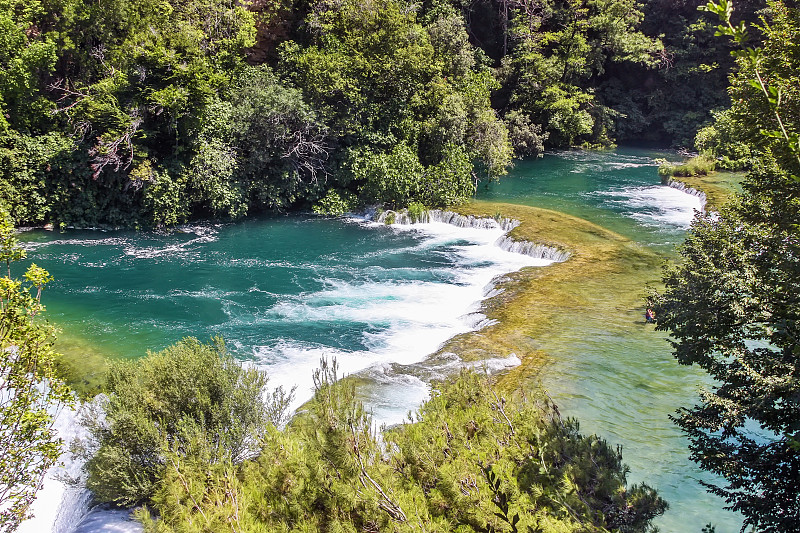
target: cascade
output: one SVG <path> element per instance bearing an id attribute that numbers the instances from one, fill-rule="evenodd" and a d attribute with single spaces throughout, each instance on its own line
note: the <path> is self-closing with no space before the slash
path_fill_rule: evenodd
<path id="1" fill-rule="evenodd" d="M 439 222 L 465 228 L 492 229 L 500 228 L 506 233 L 498 238 L 495 245 L 504 250 L 510 252 L 556 262 L 566 261 L 570 256 L 569 252 L 542 244 L 529 241 L 517 241 L 506 234 L 519 225 L 519 221 L 507 218 L 476 217 L 472 215 L 463 215 L 450 211 L 434 209 L 425 211 L 416 221 L 405 210 L 399 211 L 383 211 L 375 217 L 375 221 L 380 223 L 391 224 L 409 225 L 417 223 L 424 223 Z"/>
<path id="2" fill-rule="evenodd" d="M 517 241 L 506 235 L 499 237 L 495 244 L 502 249 L 506 251 L 557 262 L 564 262 L 570 257 L 570 253 L 560 249 L 529 241 Z"/>
<path id="3" fill-rule="evenodd" d="M 84 455 L 70 451 L 71 444 L 87 444 L 88 431 L 81 421 L 87 408 L 91 413 L 96 413 L 97 404 L 100 400 L 99 396 L 93 400 L 82 404 L 76 409 L 61 408 L 56 414 L 55 427 L 66 448 L 60 460 L 48 473 L 33 505 L 33 518 L 23 521 L 18 529 L 18 533 L 112 533 L 141 533 L 142 528 L 141 524 L 131 519 L 129 510 L 114 510 L 91 506 L 93 493 L 85 488 L 86 474 L 84 467 Z"/>
<path id="4" fill-rule="evenodd" d="M 463 228 L 490 229 L 500 228 L 504 231 L 509 231 L 520 224 L 518 221 L 507 218 L 499 218 L 477 217 L 470 215 L 463 215 L 450 211 L 446 211 L 437 209 L 425 210 L 419 220 L 415 220 L 408 214 L 406 210 L 398 211 L 387 210 L 382 212 L 375 217 L 375 221 L 381 223 L 408 225 L 416 223 L 428 223 L 439 222 Z"/>
<path id="5" fill-rule="evenodd" d="M 698 197 L 701 202 L 701 210 L 705 211 L 706 204 L 707 202 L 707 198 L 705 193 L 696 189 L 689 187 L 685 184 L 679 181 L 670 179 L 665 183 L 670 187 L 679 190 L 687 194 Z"/>

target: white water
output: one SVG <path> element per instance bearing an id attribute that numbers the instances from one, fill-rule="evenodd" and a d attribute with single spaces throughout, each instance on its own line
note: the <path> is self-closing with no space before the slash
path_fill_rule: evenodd
<path id="1" fill-rule="evenodd" d="M 130 511 L 126 510 L 90 509 L 91 492 L 84 488 L 85 476 L 82 457 L 73 455 L 70 451 L 65 451 L 60 460 L 60 464 L 52 468 L 45 479 L 44 484 L 32 506 L 33 518 L 23 522 L 16 532 L 21 533 L 141 533 L 142 525 L 130 518 Z M 88 432 L 80 422 L 82 414 L 81 409 L 88 408 L 88 403 L 75 410 L 63 409 L 56 415 L 55 427 L 67 450 L 77 441 L 86 439 Z"/>
<path id="2" fill-rule="evenodd" d="M 418 365 L 450 338 L 485 325 L 484 316 L 479 314 L 480 303 L 491 289 L 495 278 L 527 266 L 546 266 L 554 260 L 506 251 L 497 244 L 513 224 L 499 224 L 491 219 L 448 218 L 459 225 L 435 221 L 416 224 L 401 223 L 390 226 L 396 231 L 415 231 L 424 236 L 418 247 L 431 249 L 449 245 L 455 250 L 457 265 L 442 281 L 344 282 L 329 283 L 326 289 L 277 306 L 275 310 L 288 320 L 310 320 L 320 323 L 355 322 L 380 325 L 375 332 L 364 332 L 363 344 L 368 349 L 348 351 L 321 345 L 286 340 L 273 345 L 255 346 L 253 355 L 268 372 L 272 386 L 297 387 L 293 409 L 310 399 L 313 393 L 312 371 L 319 367 L 320 358 L 336 358 L 341 374 L 357 374 L 381 384 L 379 395 L 366 398 L 373 408 L 376 422 L 388 424 L 400 422 L 407 411 L 416 407 L 428 396 L 427 381 L 407 372 L 419 371 Z M 357 223 L 382 225 L 357 219 Z"/>
<path id="3" fill-rule="evenodd" d="M 425 224 L 392 224 L 393 231 L 419 233 L 422 237 L 417 247 L 422 250 L 448 247 L 458 266 L 442 272 L 441 281 L 327 282 L 324 289 L 276 304 L 269 312 L 289 321 L 296 320 L 324 323 L 359 322 L 378 326 L 364 333 L 363 350 L 347 351 L 326 346 L 286 340 L 253 348 L 254 362 L 269 372 L 271 386 L 297 387 L 293 408 L 308 400 L 313 393 L 311 375 L 322 357 L 337 358 L 341 374 L 358 374 L 371 383 L 363 391 L 364 400 L 373 410 L 376 423 L 396 424 L 428 397 L 430 380 L 442 378 L 465 365 L 456 355 L 448 354 L 425 362 L 426 357 L 455 335 L 479 328 L 487 323 L 479 311 L 480 303 L 490 292 L 497 277 L 527 266 L 546 266 L 559 258 L 545 258 L 547 250 L 517 250 L 504 236 L 514 225 L 513 221 L 497 221 L 437 212 Z M 35 517 L 23 523 L 20 532 L 27 533 L 141 532 L 141 525 L 131 519 L 127 510 L 89 509 L 91 495 L 82 485 L 82 460 L 65 454 L 63 465 L 50 473 L 33 507 Z M 61 413 L 57 422 L 60 434 L 67 443 L 86 434 L 75 411 Z M 159 255 L 180 253 L 216 237 L 215 232 L 190 231 L 197 236 L 180 245 L 158 250 Z M 515 354 L 467 366 L 477 366 L 491 372 L 521 364 Z M 128 242 L 113 241 L 115 245 L 124 245 L 126 254 L 141 255 L 142 251 Z M 61 480 L 65 475 L 79 481 L 73 486 Z M 355 223 L 379 226 L 359 218 Z"/>
<path id="4" fill-rule="evenodd" d="M 255 361 L 269 372 L 272 386 L 297 387 L 294 408 L 309 399 L 312 393 L 311 371 L 318 368 L 320 357 L 336 357 L 342 373 L 359 375 L 368 383 L 359 391 L 378 423 L 395 425 L 428 397 L 430 380 L 446 377 L 465 365 L 455 354 L 443 354 L 433 358 L 427 357 L 451 337 L 486 325 L 485 317 L 479 314 L 480 301 L 493 294 L 493 279 L 526 266 L 542 266 L 568 258 L 564 252 L 530 243 L 513 242 L 505 233 L 515 226 L 513 221 L 469 218 L 438 212 L 429 217 L 426 223 L 412 225 L 400 216 L 392 231 L 418 232 L 424 237 L 416 247 L 434 249 L 446 244 L 455 251 L 457 267 L 442 273 L 441 283 L 417 280 L 380 282 L 328 282 L 324 289 L 276 305 L 271 311 L 288 320 L 308 320 L 330 324 L 332 329 L 342 321 L 355 321 L 378 325 L 373 332 L 364 333 L 364 351 L 347 351 L 327 346 L 286 340 L 253 348 Z M 66 472 L 70 477 L 80 477 L 81 461 L 67 457 L 65 466 L 52 472 L 34 505 L 35 518 L 25 522 L 20 529 L 23 533 L 118 533 L 139 533 L 142 527 L 131 519 L 127 510 L 89 509 L 90 494 L 84 489 L 67 485 L 57 479 Z M 649 187 L 630 187 L 596 193 L 623 207 L 623 213 L 648 225 L 687 228 L 697 210 L 702 209 L 701 198 L 676 188 L 653 186 Z M 216 237 L 215 232 L 193 232 L 195 237 L 177 247 L 159 248 L 158 255 L 183 253 Z M 62 436 L 68 441 L 82 433 L 76 412 L 60 414 L 58 424 Z M 515 353 L 506 357 L 466 365 L 495 372 L 521 363 Z M 143 251 L 126 240 L 125 254 L 141 255 Z M 379 225 L 359 219 L 353 223 Z M 259 267 L 258 258 L 252 259 L 254 269 Z"/>
<path id="5" fill-rule="evenodd" d="M 689 187 L 683 183 L 679 181 L 672 180 L 670 179 L 667 185 L 671 188 L 673 188 L 692 196 L 695 196 L 699 198 L 702 206 L 701 210 L 704 210 L 707 202 L 707 197 L 705 193 L 696 189 Z"/>
<path id="6" fill-rule="evenodd" d="M 689 229 L 696 212 L 703 212 L 705 204 L 705 196 L 693 194 L 684 189 L 668 186 L 654 185 L 656 186 L 623 187 L 604 191 L 599 191 L 592 194 L 605 198 L 607 203 L 621 209 L 622 214 L 636 220 L 646 226 L 664 228 Z"/>

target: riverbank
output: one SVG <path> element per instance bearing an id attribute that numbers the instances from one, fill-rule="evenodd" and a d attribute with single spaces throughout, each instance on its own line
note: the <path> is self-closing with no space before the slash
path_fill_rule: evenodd
<path id="1" fill-rule="evenodd" d="M 396 354 L 414 351 L 418 358 L 440 346 L 463 342 L 463 354 L 494 370 L 524 363 L 503 377 L 504 384 L 541 380 L 565 416 L 578 417 L 583 433 L 595 433 L 622 447 L 630 468 L 629 483 L 644 481 L 659 489 L 673 507 L 659 524 L 665 532 L 714 521 L 720 531 L 734 531 L 742 525 L 720 510 L 723 504 L 707 494 L 696 480 L 706 478 L 688 461 L 685 440 L 667 416 L 693 399 L 701 379 L 693 369 L 676 365 L 664 335 L 643 322 L 645 285 L 659 282 L 661 261 L 671 258 L 699 204 L 697 198 L 659 184 L 652 153 L 573 152 L 520 162 L 512 175 L 480 192 L 488 200 L 464 206 L 461 212 L 523 221 L 511 236 L 571 253 L 568 261 L 511 274 L 473 277 L 489 261 L 524 261 L 491 245 L 510 249 L 508 238 L 445 226 L 437 238 L 409 226 L 402 228 L 330 219 L 292 217 L 194 229 L 204 235 L 119 232 L 113 235 L 75 232 L 63 236 L 30 234 L 36 262 L 50 268 L 57 280 L 49 290 L 47 313 L 69 333 L 115 357 L 137 357 L 191 334 L 203 338 L 222 333 L 240 359 L 267 365 L 274 385 L 317 364 L 321 355 L 340 355 L 340 361 L 364 362 L 372 349 L 394 362 L 376 365 L 359 376 L 377 417 L 396 420 L 427 397 L 427 382 L 457 370 L 459 358 L 450 355 L 410 365 Z M 482 306 L 490 321 L 472 315 L 493 278 L 502 282 Z M 444 316 L 458 314 L 461 319 L 432 328 L 421 323 Z M 464 330 L 488 323 L 480 332 L 451 338 L 454 324 Z M 463 246 L 477 236 L 487 245 L 479 249 Z M 453 305 L 456 292 L 465 303 L 462 312 Z M 455 282 L 444 294 L 441 281 Z M 86 357 L 76 352 L 77 367 Z"/>
<path id="2" fill-rule="evenodd" d="M 570 154 L 577 168 L 566 164 L 563 158 L 545 158 L 541 163 L 520 164 L 519 175 L 493 186 L 482 195 L 488 200 L 513 201 L 514 205 L 478 201 L 461 209 L 464 214 L 500 215 L 522 221 L 511 237 L 565 248 L 573 254 L 568 261 L 539 269 L 526 269 L 502 278 L 496 288 L 502 291 L 485 301 L 482 308 L 492 325 L 480 331 L 455 338 L 441 350 L 463 353 L 464 357 L 497 357 L 515 354 L 523 363 L 502 376 L 502 383 L 507 390 L 545 387 L 563 415 L 580 419 L 582 432 L 597 434 L 622 447 L 625 461 L 632 469 L 627 481 L 651 483 L 670 503 L 671 509 L 655 524 L 664 531 L 698 530 L 711 521 L 719 531 L 739 530 L 742 518 L 722 510 L 724 502 L 707 492 L 698 481 L 717 482 L 688 459 L 686 439 L 668 418 L 680 407 L 689 407 L 707 378 L 697 369 L 676 364 L 666 337 L 644 321 L 645 299 L 648 286 L 659 288 L 663 264 L 675 259 L 675 246 L 679 245 L 695 211 L 701 207 L 698 196 L 653 183 L 657 178 L 653 164 L 627 153 L 609 157 L 591 154 Z M 726 181 L 736 183 L 740 178 L 728 175 Z M 544 206 L 560 212 L 540 210 L 536 206 Z"/>
<path id="3" fill-rule="evenodd" d="M 566 261 L 543 267 L 530 267 L 504 276 L 495 287 L 495 295 L 484 301 L 482 311 L 491 322 L 489 326 L 477 331 L 456 336 L 445 344 L 439 351 L 457 353 L 463 360 L 477 360 L 516 354 L 523 363 L 504 375 L 500 381 L 509 389 L 526 380 L 535 379 L 555 347 L 568 335 L 572 335 L 576 322 L 603 320 L 629 323 L 644 322 L 642 316 L 646 284 L 658 284 L 663 259 L 657 254 L 618 234 L 582 219 L 550 210 L 504 203 L 475 201 L 457 210 L 462 214 L 489 217 L 499 214 L 520 221 L 519 225 L 508 235 L 516 241 L 527 241 L 567 251 L 571 256 Z"/>

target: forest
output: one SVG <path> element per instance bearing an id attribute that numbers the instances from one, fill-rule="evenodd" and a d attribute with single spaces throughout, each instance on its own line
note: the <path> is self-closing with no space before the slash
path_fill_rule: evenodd
<path id="1" fill-rule="evenodd" d="M 26 256 L 13 228 L 24 225 L 70 228 L 162 228 L 197 219 L 231 221 L 259 213 L 313 212 L 332 216 L 370 205 L 413 210 L 467 203 L 482 181 L 502 179 L 517 159 L 574 147 L 596 149 L 632 142 L 697 151 L 711 168 L 748 171 L 743 192 L 718 212 L 698 215 L 675 264 L 649 296 L 660 330 L 669 332 L 679 364 L 700 366 L 715 382 L 691 408 L 678 407 L 673 420 L 688 437 L 690 458 L 725 481 L 705 485 L 745 518 L 742 530 L 788 532 L 800 528 L 800 424 L 800 345 L 797 340 L 800 305 L 800 13 L 793 0 L 714 2 L 651 0 L 427 0 L 417 4 L 402 0 L 99 0 L 0 0 L 0 254 L 8 274 L 0 279 L 0 338 L 2 342 L 0 531 L 14 531 L 26 514 L 42 476 L 60 454 L 46 406 L 74 400 L 58 378 L 53 327 L 40 319 L 42 289 L 53 279 L 34 264 L 17 280 L 11 269 Z M 544 395 L 502 390 L 474 372 L 435 384 L 430 398 L 407 423 L 377 434 L 350 380 L 339 380 L 335 361 L 323 360 L 314 376 L 315 396 L 292 420 L 286 418 L 291 391 L 267 388 L 267 374 L 241 366 L 230 357 L 221 338 L 205 343 L 190 338 L 135 363 L 113 363 L 107 376 L 101 417 L 87 417 L 94 440 L 86 444 L 88 483 L 98 501 L 133 507 L 147 531 L 553 531 L 655 531 L 652 522 L 668 505 L 647 483 L 627 485 L 622 453 L 597 436 L 587 436 Z"/>
<path id="2" fill-rule="evenodd" d="M 516 157 L 536 156 L 546 149 L 605 146 L 634 140 L 694 150 L 694 136 L 716 118 L 722 132 L 729 127 L 727 77 L 733 65 L 728 42 L 714 37 L 715 23 L 697 10 L 698 2 L 611 0 L 524 0 L 428 1 L 414 5 L 403 0 L 237 1 L 75 0 L 7 1 L 0 12 L 3 40 L 0 49 L 0 198 L 17 224 L 63 227 L 161 227 L 200 217 L 233 220 L 253 212 L 303 210 L 337 214 L 355 206 L 382 203 L 390 207 L 454 205 L 470 198 L 478 182 L 502 177 Z M 755 21 L 761 2 L 737 3 L 737 16 Z M 704 130 L 702 147 L 713 152 L 718 133 Z"/>

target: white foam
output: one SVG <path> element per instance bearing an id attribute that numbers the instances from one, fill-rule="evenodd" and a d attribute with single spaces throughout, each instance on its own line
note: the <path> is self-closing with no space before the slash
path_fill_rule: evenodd
<path id="1" fill-rule="evenodd" d="M 192 250 L 196 249 L 197 245 L 205 243 L 212 242 L 217 240 L 218 226 L 208 225 L 186 225 L 177 227 L 177 233 L 191 234 L 196 235 L 196 237 L 183 242 L 173 244 L 161 247 L 149 247 L 135 246 L 131 244 L 127 244 L 124 248 L 125 255 L 148 259 L 185 253 Z"/>
<path id="2" fill-rule="evenodd" d="M 669 187 L 674 188 L 691 195 L 695 196 L 699 198 L 702 206 L 702 210 L 704 210 L 706 206 L 707 200 L 707 195 L 702 191 L 693 188 L 688 186 L 682 182 L 670 179 L 667 184 Z"/>
<path id="3" fill-rule="evenodd" d="M 197 245 L 215 241 L 218 237 L 218 229 L 221 225 L 186 225 L 178 227 L 166 233 L 172 236 L 184 234 L 194 236 L 193 238 L 165 246 L 142 246 L 141 238 L 133 239 L 118 236 L 86 239 L 69 238 L 44 241 L 26 241 L 21 243 L 22 247 L 29 251 L 36 250 L 40 248 L 61 245 L 90 247 L 103 246 L 121 247 L 125 255 L 146 259 L 185 253 L 196 249 Z"/>
<path id="4" fill-rule="evenodd" d="M 667 226 L 679 229 L 688 229 L 697 211 L 703 211 L 702 197 L 668 186 L 649 186 L 647 187 L 627 187 L 597 192 L 593 194 L 609 198 L 608 202 L 620 206 L 624 215 L 634 218 L 642 224 L 657 227 Z"/>
<path id="5" fill-rule="evenodd" d="M 93 509 L 87 514 L 83 518 L 74 530 L 68 530 L 72 533 L 139 533 L 143 532 L 143 525 L 131 517 L 131 511 L 127 509 L 110 509 L 102 507 L 98 507 Z"/>
<path id="6" fill-rule="evenodd" d="M 377 282 L 327 281 L 323 290 L 279 302 L 270 311 L 279 321 L 330 323 L 332 328 L 341 323 L 362 323 L 371 326 L 362 336 L 363 350 L 347 351 L 322 345 L 285 340 L 276 343 L 254 347 L 253 355 L 270 374 L 272 386 L 297 387 L 293 409 L 313 396 L 312 374 L 322 358 L 336 358 L 342 374 L 364 374 L 372 380 L 386 373 L 387 365 L 417 365 L 453 336 L 486 326 L 490 322 L 477 312 L 483 299 L 493 292 L 493 281 L 499 276 L 527 266 L 546 266 L 554 261 L 501 249 L 497 244 L 506 231 L 498 224 L 493 227 L 462 227 L 442 222 L 429 222 L 410 225 L 391 225 L 393 231 L 419 233 L 422 239 L 417 248 L 446 248 L 457 266 L 442 271 L 441 281 L 387 281 Z M 406 411 L 416 408 L 427 396 L 427 384 L 422 380 L 406 376 L 388 389 L 377 388 L 381 401 L 369 402 L 376 411 L 376 420 L 387 423 L 399 422 Z M 520 363 L 517 358 L 504 361 L 503 365 Z M 461 363 L 452 361 L 456 369 Z"/>
<path id="7" fill-rule="evenodd" d="M 364 388 L 365 399 L 374 411 L 376 421 L 389 424 L 400 422 L 408 411 L 417 408 L 428 396 L 430 379 L 440 379 L 465 365 L 455 355 L 424 361 L 452 336 L 486 326 L 489 322 L 478 312 L 481 300 L 494 293 L 493 282 L 498 276 L 529 266 L 545 266 L 553 261 L 502 249 L 497 245 L 511 225 L 477 221 L 459 226 L 439 221 L 421 224 L 391 226 L 391 231 L 419 233 L 421 240 L 401 253 L 435 251 L 446 255 L 455 266 L 432 270 L 432 280 L 396 279 L 384 281 L 364 280 L 364 276 L 354 276 L 347 281 L 334 279 L 321 270 L 323 289 L 296 296 L 274 295 L 279 301 L 253 321 L 252 310 L 245 312 L 249 326 L 256 327 L 263 322 L 282 323 L 302 322 L 329 323 L 333 329 L 341 324 L 363 323 L 369 326 L 362 335 L 363 349 L 348 351 L 329 346 L 287 339 L 251 346 L 256 365 L 268 370 L 271 387 L 297 388 L 291 409 L 296 409 L 313 395 L 313 371 L 318 368 L 321 358 L 336 358 L 342 375 L 361 374 L 375 385 Z M 48 531 L 77 533 L 122 531 L 141 532 L 141 525 L 131 521 L 127 512 L 99 508 L 88 511 L 89 493 L 79 485 L 71 488 L 51 476 L 36 503 L 37 518 L 25 523 L 25 533 Z M 212 227 L 208 232 L 194 231 L 197 237 L 171 246 L 148 247 L 110 239 L 87 240 L 84 245 L 123 245 L 125 253 L 147 258 L 186 252 L 197 244 L 216 239 L 216 231 Z M 207 288 L 193 291 L 175 289 L 169 297 L 223 298 L 223 309 L 235 323 L 237 302 L 224 300 L 229 294 L 221 290 Z M 494 371 L 520 362 L 516 357 L 469 365 Z M 80 431 L 76 413 L 64 418 L 64 426 L 73 431 Z M 233 347 L 245 348 L 237 339 L 228 339 Z M 144 298 L 154 297 L 145 290 L 137 296 Z M 361 224 L 378 225 L 361 220 Z"/>
<path id="8" fill-rule="evenodd" d="M 39 242 L 35 241 L 24 241 L 20 243 L 23 248 L 29 251 L 35 250 L 43 247 L 63 245 L 67 245 L 71 247 L 76 246 L 92 247 L 95 246 L 126 246 L 129 242 L 127 239 L 119 237 L 107 237 L 109 238 L 85 239 L 57 239 Z"/>
<path id="9" fill-rule="evenodd" d="M 84 460 L 80 454 L 76 455 L 70 452 L 70 446 L 77 441 L 85 442 L 89 432 L 80 422 L 83 410 L 92 408 L 92 404 L 83 404 L 76 410 L 63 408 L 58 410 L 54 425 L 59 437 L 64 441 L 65 449 L 58 464 L 50 469 L 40 490 L 32 506 L 33 517 L 22 522 L 17 533 L 140 533 L 143 529 L 141 524 L 130 519 L 128 511 L 97 508 L 90 511 L 91 493 L 84 486 L 85 481 Z"/>

